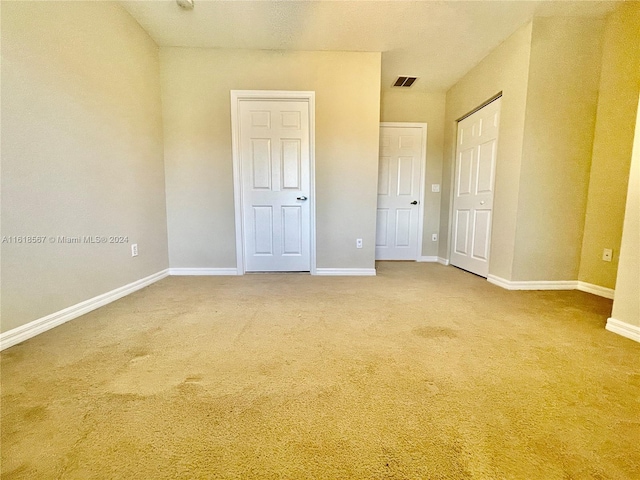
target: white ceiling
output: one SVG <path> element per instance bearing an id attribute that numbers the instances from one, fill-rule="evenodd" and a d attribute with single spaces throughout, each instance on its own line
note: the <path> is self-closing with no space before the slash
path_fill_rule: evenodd
<path id="1" fill-rule="evenodd" d="M 535 16 L 604 16 L 614 9 L 617 2 L 603 1 L 487 1 L 436 1 L 432 0 L 412 1 L 366 1 L 362 0 L 340 1 L 243 1 L 195 0 L 195 10 L 183 11 L 173 0 L 122 1 L 125 7 L 160 46 L 176 46 L 247 49 L 326 51 L 382 51 L 382 87 L 389 87 L 398 75 L 410 75 L 420 77 L 411 89 L 428 90 L 446 90 L 519 27 Z"/>

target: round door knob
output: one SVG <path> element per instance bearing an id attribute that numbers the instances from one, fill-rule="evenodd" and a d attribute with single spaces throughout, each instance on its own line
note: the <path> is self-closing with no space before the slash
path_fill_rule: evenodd
<path id="1" fill-rule="evenodd" d="M 480 201 L 480 205 L 484 205 L 485 203 L 484 199 L 483 201 Z"/>
<path id="2" fill-rule="evenodd" d="M 411 202 L 411 205 L 417 205 L 418 203 L 418 202 L 414 200 L 414 201 Z"/>

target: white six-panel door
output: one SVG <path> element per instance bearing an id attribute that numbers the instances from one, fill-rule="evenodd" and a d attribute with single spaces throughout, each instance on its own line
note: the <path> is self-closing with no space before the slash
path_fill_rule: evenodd
<path id="1" fill-rule="evenodd" d="M 305 101 L 281 100 L 239 100 L 239 137 L 238 142 L 242 176 L 242 217 L 244 237 L 244 267 L 247 272 L 270 271 L 310 271 L 310 166 L 309 103 Z"/>
<path id="2" fill-rule="evenodd" d="M 501 99 L 499 98 L 458 123 L 454 188 L 451 264 L 484 277 L 488 275 L 495 180 L 495 175 Z"/>
<path id="3" fill-rule="evenodd" d="M 426 125 L 418 126 L 391 126 L 383 124 L 380 129 L 380 142 L 379 159 L 376 245 L 376 260 L 416 260 L 420 253 L 419 237 L 421 223 L 420 218 L 421 212 L 423 173 L 426 142 Z"/>

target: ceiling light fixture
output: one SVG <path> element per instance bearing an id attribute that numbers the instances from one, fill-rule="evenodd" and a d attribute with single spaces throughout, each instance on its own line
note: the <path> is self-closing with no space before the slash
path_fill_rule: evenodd
<path id="1" fill-rule="evenodd" d="M 179 7 L 180 6 L 182 9 L 187 10 L 193 10 L 194 8 L 194 0 L 176 0 Z"/>

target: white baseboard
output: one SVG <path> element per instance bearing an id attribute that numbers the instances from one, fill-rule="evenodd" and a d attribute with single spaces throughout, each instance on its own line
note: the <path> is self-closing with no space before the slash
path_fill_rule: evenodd
<path id="1" fill-rule="evenodd" d="M 614 294 L 615 290 L 597 285 L 579 281 L 578 280 L 577 289 L 581 291 L 593 294 L 606 298 L 610 299 L 614 299 Z"/>
<path id="2" fill-rule="evenodd" d="M 487 277 L 487 281 L 490 283 L 505 289 L 510 290 L 515 290 L 515 288 L 511 288 L 510 283 L 508 280 L 489 274 Z"/>
<path id="3" fill-rule="evenodd" d="M 448 259 L 441 257 L 437 257 L 437 262 L 441 264 L 446 266 L 449 265 L 449 259 Z"/>
<path id="4" fill-rule="evenodd" d="M 577 288 L 578 281 L 511 281 L 492 275 L 488 275 L 487 280 L 491 283 L 506 289 L 509 290 L 573 290 Z"/>
<path id="5" fill-rule="evenodd" d="M 0 351 L 10 347 L 26 340 L 96 309 L 121 298 L 145 287 L 169 275 L 168 269 L 166 269 L 149 276 L 113 290 L 33 321 L 21 326 L 0 334 Z"/>
<path id="6" fill-rule="evenodd" d="M 614 290 L 604 287 L 579 281 L 510 281 L 494 275 L 488 275 L 487 280 L 491 283 L 509 290 L 578 290 L 593 294 L 610 299 L 614 299 Z"/>
<path id="7" fill-rule="evenodd" d="M 219 276 L 238 275 L 238 270 L 235 268 L 169 268 L 169 275 L 182 276 Z"/>
<path id="8" fill-rule="evenodd" d="M 321 276 L 375 276 L 376 272 L 375 268 L 316 268 L 316 275 Z"/>
<path id="9" fill-rule="evenodd" d="M 415 261 L 420 262 L 438 262 L 438 257 L 436 256 L 421 256 Z"/>
<path id="10" fill-rule="evenodd" d="M 606 330 L 610 331 L 617 334 L 638 342 L 640 342 L 640 327 L 623 322 L 619 320 L 613 318 L 609 318 L 606 325 Z"/>

